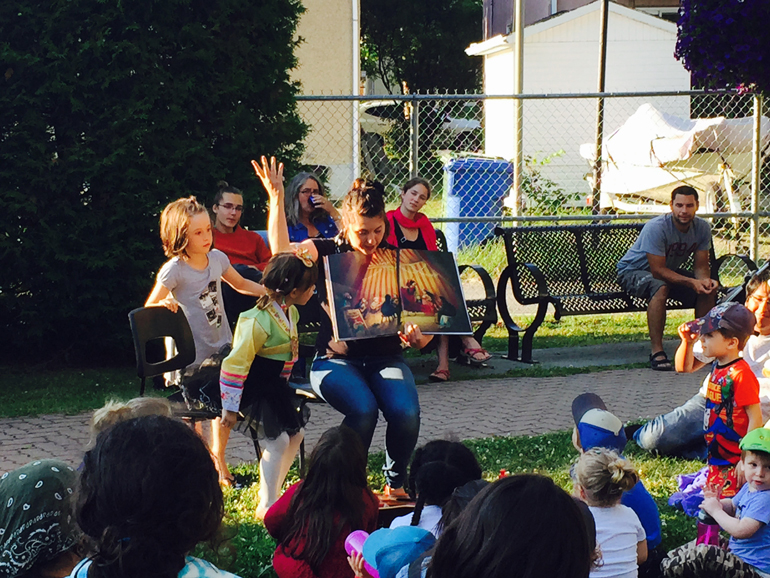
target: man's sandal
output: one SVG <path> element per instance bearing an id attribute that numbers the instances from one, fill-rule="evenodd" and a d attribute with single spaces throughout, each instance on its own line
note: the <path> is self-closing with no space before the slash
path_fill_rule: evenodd
<path id="1" fill-rule="evenodd" d="M 438 369 L 431 374 L 430 374 L 429 378 L 429 382 L 436 383 L 441 383 L 449 381 L 450 377 L 450 371 L 447 369 Z"/>
<path id="2" fill-rule="evenodd" d="M 650 355 L 649 360 L 651 369 L 657 371 L 673 371 L 674 368 L 667 356 L 664 350 Z"/>

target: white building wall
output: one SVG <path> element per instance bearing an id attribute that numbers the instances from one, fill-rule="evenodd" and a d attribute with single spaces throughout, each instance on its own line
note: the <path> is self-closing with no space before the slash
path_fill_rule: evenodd
<path id="1" fill-rule="evenodd" d="M 295 51 L 298 61 L 297 68 L 291 71 L 292 79 L 301 82 L 303 95 L 349 95 L 358 81 L 353 79 L 353 6 L 350 0 L 302 0 L 305 11 L 300 18 L 296 35 L 303 39 Z M 353 179 L 358 176 L 358 168 L 355 162 L 353 120 L 355 103 L 303 101 L 297 104 L 299 113 L 310 129 L 304 141 L 305 148 L 302 163 L 327 167 L 327 187 L 333 196 L 337 197 L 345 193 Z"/>
<path id="2" fill-rule="evenodd" d="M 593 10 L 584 15 L 550 27 L 544 22 L 525 30 L 524 65 L 524 93 L 529 94 L 572 94 L 596 92 L 598 84 L 599 34 L 599 10 Z M 690 90 L 689 74 L 673 55 L 676 39 L 676 25 L 663 21 L 660 28 L 615 12 L 616 8 L 611 5 L 608 33 L 606 92 Z M 554 99 L 550 100 L 526 100 L 524 106 L 524 155 L 541 159 L 563 152 L 543 168 L 543 173 L 567 192 L 588 193 L 589 188 L 583 179 L 590 166 L 579 154 L 579 145 L 595 141 L 596 99 Z M 485 112 L 487 154 L 509 158 L 513 157 L 513 107 L 510 101 L 487 101 Z M 661 110 L 685 118 L 689 117 L 689 97 L 684 97 L 605 99 L 605 136 L 615 130 L 645 102 L 651 102 Z M 512 47 L 485 57 L 485 89 L 488 94 L 510 94 L 514 72 Z"/>

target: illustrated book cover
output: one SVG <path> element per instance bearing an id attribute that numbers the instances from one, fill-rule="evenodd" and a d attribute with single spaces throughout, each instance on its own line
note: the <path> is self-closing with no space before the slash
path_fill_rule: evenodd
<path id="1" fill-rule="evenodd" d="M 364 255 L 358 252 L 350 252 L 325 256 L 327 292 L 335 338 L 341 341 L 397 334 L 409 322 L 416 323 L 424 334 L 444 334 L 469 335 L 472 331 L 454 255 L 446 252 L 406 249 L 379 249 L 371 255 Z"/>

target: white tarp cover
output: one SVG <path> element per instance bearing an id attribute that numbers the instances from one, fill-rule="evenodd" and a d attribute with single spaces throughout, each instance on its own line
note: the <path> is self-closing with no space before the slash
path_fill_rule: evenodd
<path id="1" fill-rule="evenodd" d="M 636 204 L 645 198 L 654 202 L 667 204 L 671 188 L 677 183 L 688 183 L 709 196 L 713 195 L 714 184 L 724 177 L 722 167 L 726 163 L 734 174 L 745 175 L 751 170 L 754 118 L 727 119 L 720 117 L 705 119 L 684 119 L 659 111 L 649 103 L 643 105 L 618 129 L 605 140 L 603 147 L 602 206 L 615 206 L 621 209 L 620 196 L 633 195 L 637 200 L 625 199 L 634 203 L 634 210 L 646 210 Z M 761 117 L 761 150 L 764 151 L 770 142 L 770 119 Z M 592 164 L 595 157 L 595 144 L 587 143 L 580 146 L 580 155 Z M 701 201 L 701 208 L 711 210 L 713 203 Z"/>
<path id="2" fill-rule="evenodd" d="M 658 167 L 671 162 L 687 160 L 698 150 L 720 151 L 725 154 L 752 153 L 754 118 L 727 119 L 720 117 L 705 119 L 682 119 L 660 111 L 649 103 L 643 105 L 617 130 L 604 141 L 603 157 L 611 163 Z M 761 120 L 762 148 L 766 147 L 770 138 L 770 120 L 764 116 Z M 595 144 L 589 143 L 580 146 L 581 157 L 593 162 L 595 155 Z"/>

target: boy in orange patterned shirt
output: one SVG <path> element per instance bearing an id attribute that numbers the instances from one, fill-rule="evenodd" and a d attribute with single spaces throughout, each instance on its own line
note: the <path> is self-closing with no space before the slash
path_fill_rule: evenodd
<path id="1" fill-rule="evenodd" d="M 684 339 L 687 348 L 685 355 L 692 356 L 692 346 L 700 338 L 703 348 L 704 355 L 715 358 L 709 379 L 704 420 L 705 439 L 708 452 L 707 462 L 709 467 L 708 483 L 722 488 L 722 497 L 734 497 L 739 488 L 736 466 L 740 460 L 741 452 L 739 446 L 741 440 L 748 432 L 762 426 L 762 417 L 759 402 L 759 384 L 747 362 L 740 357 L 740 353 L 756 324 L 755 316 L 742 305 L 735 303 L 725 303 L 715 307 L 704 317 L 688 323 Z"/>

